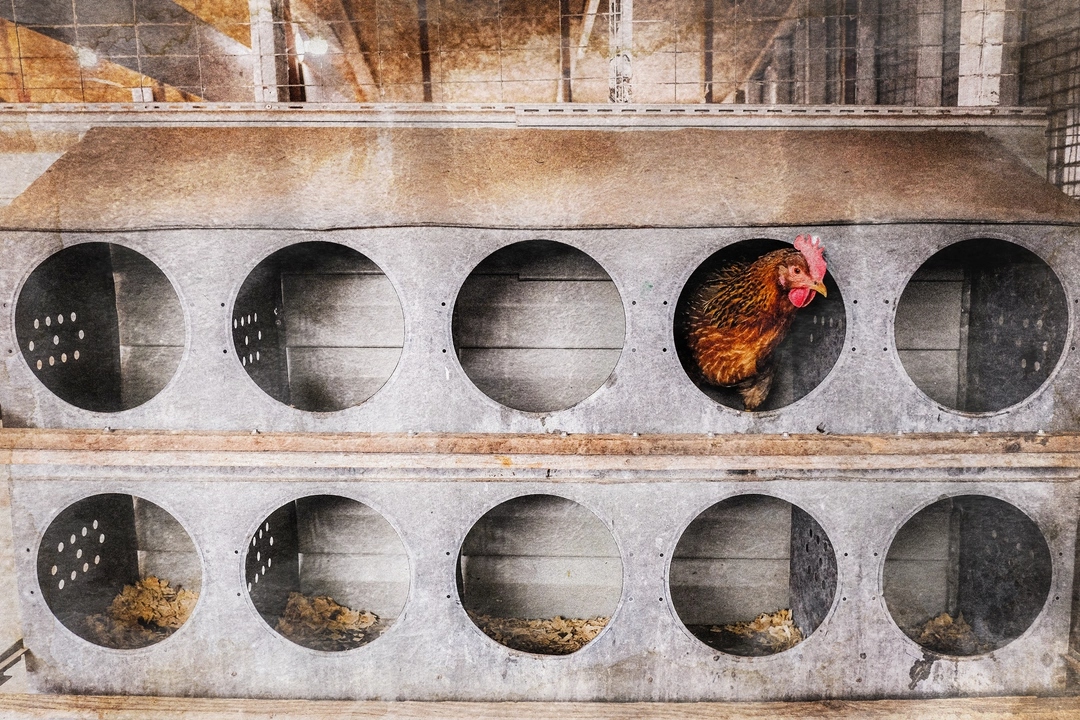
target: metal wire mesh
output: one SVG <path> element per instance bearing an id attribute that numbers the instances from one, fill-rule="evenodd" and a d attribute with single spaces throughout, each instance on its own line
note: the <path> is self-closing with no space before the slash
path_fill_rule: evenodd
<path id="1" fill-rule="evenodd" d="M 928 72 L 953 91 L 934 98 L 932 105 L 954 98 L 958 65 L 960 0 L 939 0 L 928 16 L 924 0 L 654 0 L 624 7 L 605 0 L 157 0 L 0 0 L 0 100 L 11 102 L 164 101 L 168 100 L 348 102 L 608 102 L 614 85 L 637 102 L 717 102 L 915 104 L 917 77 Z M 950 50 L 928 70 L 917 67 L 920 47 L 942 53 L 942 36 Z M 603 32 L 632 7 L 625 30 Z"/>
<path id="2" fill-rule="evenodd" d="M 1029 6 L 1027 21 L 1028 42 L 1024 48 L 1022 62 L 1021 100 L 1023 104 L 1048 107 L 1049 111 L 1048 134 L 1048 178 L 1073 197 L 1080 197 L 1080 7 L 1070 0 L 1046 0 Z"/>

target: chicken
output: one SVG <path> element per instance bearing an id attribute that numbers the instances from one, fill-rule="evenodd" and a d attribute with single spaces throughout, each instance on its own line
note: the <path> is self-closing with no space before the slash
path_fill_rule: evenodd
<path id="1" fill-rule="evenodd" d="M 753 410 L 762 404 L 769 394 L 774 374 L 771 356 L 791 327 L 798 309 L 808 306 L 817 293 L 827 296 L 823 280 L 827 269 L 820 239 L 815 236 L 799 235 L 793 247 L 772 251 L 749 263 L 733 263 L 719 269 L 691 292 L 681 319 L 682 337 L 703 380 L 712 385 L 732 388 L 738 392 L 746 410 Z"/>

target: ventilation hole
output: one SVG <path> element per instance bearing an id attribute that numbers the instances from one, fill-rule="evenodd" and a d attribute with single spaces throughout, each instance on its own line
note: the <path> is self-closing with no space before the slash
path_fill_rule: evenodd
<path id="1" fill-rule="evenodd" d="M 100 563 L 100 555 L 95 555 L 93 563 L 96 565 Z"/>
<path id="2" fill-rule="evenodd" d="M 63 589 L 65 585 L 65 581 L 61 578 L 58 583 L 58 587 L 61 591 Z"/>
<path id="3" fill-rule="evenodd" d="M 58 567 L 55 565 L 53 565 L 50 570 L 50 574 L 55 576 L 56 575 L 58 571 Z"/>
<path id="4" fill-rule="evenodd" d="M 257 561 L 261 561 L 261 552 L 257 552 L 256 555 L 256 559 Z"/>
<path id="5" fill-rule="evenodd" d="M 76 555 L 77 558 L 81 558 L 83 554 L 83 550 L 81 548 L 77 550 Z"/>
<path id="6" fill-rule="evenodd" d="M 39 326 L 39 321 L 36 317 L 33 322 L 33 325 L 35 329 L 39 329 L 40 325 Z"/>
<path id="7" fill-rule="evenodd" d="M 75 534 L 72 534 L 69 539 L 70 544 L 74 544 L 75 543 L 77 539 Z"/>
<path id="8" fill-rule="evenodd" d="M 92 523 L 92 529 L 97 529 L 99 525 L 98 524 L 98 520 L 94 519 Z"/>
<path id="9" fill-rule="evenodd" d="M 85 337 L 85 333 L 81 328 L 78 332 L 78 336 L 80 340 L 84 339 Z"/>
<path id="10" fill-rule="evenodd" d="M 55 364 L 55 360 L 54 356 L 49 356 L 48 361 L 48 362 L 50 366 L 54 366 Z"/>
<path id="11" fill-rule="evenodd" d="M 70 577 L 70 578 L 73 582 L 75 580 L 77 575 L 77 571 L 72 571 Z"/>
<path id="12" fill-rule="evenodd" d="M 76 321 L 77 317 L 76 313 L 75 312 L 71 312 L 70 315 L 70 319 L 72 322 Z"/>
<path id="13" fill-rule="evenodd" d="M 67 361 L 67 355 L 66 353 L 62 353 L 61 356 L 61 361 L 62 363 L 66 363 Z"/>
<path id="14" fill-rule="evenodd" d="M 272 557 L 268 557 L 266 562 L 266 566 L 268 567 L 272 567 Z"/>
<path id="15" fill-rule="evenodd" d="M 83 526 L 81 530 L 81 536 L 86 537 L 88 533 L 88 531 L 87 527 Z"/>
<path id="16" fill-rule="evenodd" d="M 80 357 L 80 351 L 76 349 L 73 353 L 73 359 L 77 361 Z"/>
<path id="17" fill-rule="evenodd" d="M 266 522 L 264 526 L 264 530 L 268 532 L 270 529 L 270 527 L 269 522 Z"/>
<path id="18" fill-rule="evenodd" d="M 65 545 L 62 541 L 58 544 L 57 551 L 59 552 L 63 552 Z"/>
<path id="19" fill-rule="evenodd" d="M 104 534 L 100 534 L 99 537 L 99 543 L 102 544 L 105 542 L 105 536 Z"/>
<path id="20" fill-rule="evenodd" d="M 88 563 L 84 563 L 83 566 L 83 572 L 85 573 L 87 572 L 89 568 L 89 564 Z"/>
<path id="21" fill-rule="evenodd" d="M 32 351 L 35 349 L 35 345 L 33 341 L 30 341 L 28 345 L 29 350 Z"/>
<path id="22" fill-rule="evenodd" d="M 258 316 L 257 312 L 255 313 L 254 314 L 254 321 L 257 322 L 258 320 Z"/>
<path id="23" fill-rule="evenodd" d="M 41 360 L 37 360 L 36 365 L 37 370 L 41 370 L 43 366 L 42 362 Z"/>
<path id="24" fill-rule="evenodd" d="M 47 327 L 51 326 L 51 317 L 48 317 L 48 315 L 45 319 L 45 324 Z"/>
<path id="25" fill-rule="evenodd" d="M 272 536 L 270 536 L 269 541 L 270 546 L 273 546 L 274 542 L 274 537 Z"/>

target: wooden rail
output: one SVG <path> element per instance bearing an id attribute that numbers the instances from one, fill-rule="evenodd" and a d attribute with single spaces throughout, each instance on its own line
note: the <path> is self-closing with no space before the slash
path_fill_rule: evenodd
<path id="1" fill-rule="evenodd" d="M 242 699 L 69 695 L 0 695 L 0 717 L 26 720 L 41 718 L 139 720 L 152 717 L 162 720 L 207 720 L 213 718 L 253 720 L 308 720 L 332 718 L 379 718 L 385 720 L 449 720 L 458 718 L 476 720 L 527 720 L 543 718 L 582 720 L 636 719 L 723 720 L 738 718 L 870 718 L 877 720 L 979 720 L 997 718 L 1080 718 L 1080 697 L 980 697 L 933 699 L 884 699 L 880 701 L 823 701 L 803 703 L 506 703 L 390 703 L 322 701 L 300 701 L 296 699 Z"/>
<path id="2" fill-rule="evenodd" d="M 295 720 L 380 718 L 386 720 L 448 720 L 457 718 L 479 720 L 510 720 L 536 718 L 568 718 L 579 720 L 649 719 L 720 720 L 739 718 L 870 718 L 877 720 L 987 720 L 999 718 L 1080 718 L 1080 698 L 1050 698 L 1018 697 L 900 700 L 739 703 L 556 703 L 368 702 L 141 697 L 0 694 L 0 717 L 12 720 L 34 720 L 42 718 L 136 720 L 152 717 L 161 720 L 207 720 L 218 717 L 233 720 Z"/>
<path id="3" fill-rule="evenodd" d="M 655 471 L 740 471 L 874 470 L 952 468 L 1063 471 L 1069 479 L 1080 466 L 1080 433 L 1042 434 L 1030 433 L 883 435 L 710 435 L 402 434 L 333 433 L 329 434 L 4 429 L 0 431 L 0 465 L 180 466 L 291 467 L 507 471 L 533 469 L 579 472 L 595 470 Z M 1033 474 L 1030 479 L 1049 479 Z"/>

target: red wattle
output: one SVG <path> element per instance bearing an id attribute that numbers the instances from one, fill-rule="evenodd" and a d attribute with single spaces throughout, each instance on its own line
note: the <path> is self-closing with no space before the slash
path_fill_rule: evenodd
<path id="1" fill-rule="evenodd" d="M 798 308 L 802 308 L 809 304 L 816 295 L 816 291 L 803 287 L 798 287 L 789 291 L 788 295 L 790 302 Z"/>

